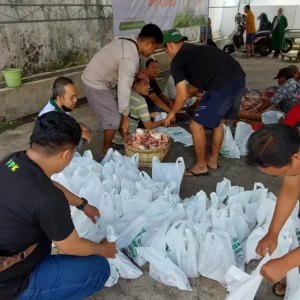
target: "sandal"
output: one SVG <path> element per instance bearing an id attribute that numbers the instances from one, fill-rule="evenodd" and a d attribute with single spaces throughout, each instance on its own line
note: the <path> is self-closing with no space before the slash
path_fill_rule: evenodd
<path id="1" fill-rule="evenodd" d="M 272 291 L 274 294 L 275 295 L 279 297 L 283 297 L 282 298 L 285 296 L 285 292 L 284 294 L 278 294 L 277 289 L 278 285 L 285 285 L 286 288 L 286 283 L 281 281 L 273 285 L 272 290 Z"/>
<path id="2" fill-rule="evenodd" d="M 187 169 L 185 170 L 191 174 L 193 175 L 185 175 L 183 176 L 190 177 L 201 177 L 206 178 L 211 176 L 212 175 L 208 172 L 202 173 L 198 173 L 198 174 L 193 172 L 189 169 Z"/>

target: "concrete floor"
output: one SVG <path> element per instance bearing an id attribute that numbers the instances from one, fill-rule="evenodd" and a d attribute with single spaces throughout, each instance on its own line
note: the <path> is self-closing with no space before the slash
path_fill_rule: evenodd
<path id="1" fill-rule="evenodd" d="M 202 277 L 196 280 L 191 280 L 193 292 L 183 292 L 176 289 L 163 285 L 149 277 L 147 267 L 145 267 L 143 276 L 135 280 L 120 280 L 117 285 L 112 288 L 103 290 L 88 299 L 101 299 L 106 300 L 110 299 L 135 300 L 174 300 L 183 298 L 187 300 L 221 300 L 225 299 L 226 291 L 221 285 L 214 281 Z M 225 177 L 231 180 L 234 185 L 244 186 L 247 189 L 251 189 L 255 182 L 262 182 L 272 192 L 277 194 L 279 190 L 281 181 L 280 179 L 264 175 L 256 169 L 246 166 L 244 159 L 239 160 L 233 159 L 225 159 L 220 156 L 220 161 L 221 169 L 213 172 L 213 176 L 207 179 L 191 178 L 184 178 L 181 190 L 181 198 L 189 197 L 202 189 L 208 194 L 215 190 L 216 183 L 220 181 Z M 275 85 L 273 78 L 277 75 L 279 68 L 289 66 L 289 62 L 283 62 L 269 58 L 263 58 L 259 57 L 250 59 L 244 59 L 239 55 L 235 55 L 235 59 L 239 60 L 244 69 L 247 74 L 247 87 L 259 89 Z M 0 158 L 13 151 L 22 150 L 27 148 L 29 139 L 33 126 L 33 118 L 13 129 L 8 129 L 0 134 Z M 103 135 L 93 114 L 86 103 L 77 108 L 73 114 L 77 119 L 92 128 L 94 133 L 93 140 L 90 146 L 96 160 L 100 155 L 100 149 Z M 169 153 L 165 160 L 169 162 L 174 162 L 179 155 L 183 156 L 187 167 L 192 166 L 194 161 L 193 147 L 183 148 L 181 144 L 173 143 Z M 270 286 L 267 282 L 263 282 L 255 300 L 274 300 L 278 298 L 272 294 Z M 168 74 L 167 72 L 162 74 L 159 80 L 160 85 L 164 86 Z M 253 265 L 247 267 L 253 269 Z"/>

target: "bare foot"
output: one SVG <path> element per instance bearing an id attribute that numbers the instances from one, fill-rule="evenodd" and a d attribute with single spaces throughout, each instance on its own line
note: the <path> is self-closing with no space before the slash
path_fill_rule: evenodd
<path id="1" fill-rule="evenodd" d="M 191 172 L 186 170 L 184 174 L 186 176 L 193 176 L 192 171 L 194 174 L 199 174 L 208 172 L 208 170 L 207 166 L 203 166 L 196 163 L 194 166 L 189 169 Z"/>
<path id="2" fill-rule="evenodd" d="M 207 166 L 211 168 L 212 169 L 217 169 L 218 167 L 217 159 L 213 159 L 211 156 L 207 161 Z"/>

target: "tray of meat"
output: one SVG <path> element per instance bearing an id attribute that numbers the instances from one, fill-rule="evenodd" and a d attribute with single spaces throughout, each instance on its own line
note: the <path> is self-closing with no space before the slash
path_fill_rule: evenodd
<path id="1" fill-rule="evenodd" d="M 124 143 L 125 147 L 126 155 L 130 157 L 139 152 L 139 167 L 152 167 L 152 160 L 153 156 L 157 156 L 162 162 L 170 148 L 171 142 L 170 138 L 168 134 L 164 133 L 157 132 L 153 130 L 149 130 L 137 129 L 135 132 L 126 137 Z"/>

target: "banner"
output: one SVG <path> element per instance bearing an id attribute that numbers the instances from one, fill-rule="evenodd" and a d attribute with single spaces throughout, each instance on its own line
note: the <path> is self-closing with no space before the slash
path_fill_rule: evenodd
<path id="1" fill-rule="evenodd" d="M 173 28 L 186 28 L 194 26 L 201 26 L 206 25 L 206 20 L 208 16 L 209 4 L 209 0 L 112 0 L 113 13 L 114 33 L 115 36 L 123 36 L 137 34 L 143 26 L 149 23 L 153 23 L 159 26 L 163 30 L 167 30 Z"/>

